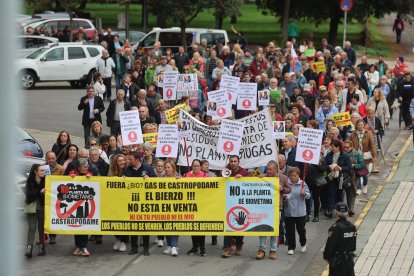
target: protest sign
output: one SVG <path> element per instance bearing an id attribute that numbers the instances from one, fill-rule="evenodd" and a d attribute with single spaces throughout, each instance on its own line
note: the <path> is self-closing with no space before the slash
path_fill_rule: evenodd
<path id="1" fill-rule="evenodd" d="M 267 90 L 262 90 L 258 91 L 258 105 L 261 106 L 268 106 L 270 103 L 270 95 L 269 90 L 265 89 Z"/>
<path id="2" fill-rule="evenodd" d="M 350 113 L 348 112 L 343 112 L 339 113 L 333 114 L 331 116 L 331 119 L 335 122 L 336 126 L 345 126 L 352 125 L 351 119 L 350 117 Z"/>
<path id="3" fill-rule="evenodd" d="M 278 140 L 283 140 L 285 137 L 285 122 L 283 121 L 273 121 L 273 138 L 277 139 Z"/>
<path id="4" fill-rule="evenodd" d="M 46 180 L 45 211 L 45 232 L 56 234 L 101 235 L 186 235 L 254 236 L 267 235 L 277 236 L 279 228 L 279 179 L 275 177 L 269 178 L 191 178 L 155 178 L 91 177 L 47 176 Z"/>
<path id="5" fill-rule="evenodd" d="M 237 109 L 240 110 L 248 110 L 252 111 L 256 110 L 257 106 L 257 83 L 239 83 L 239 88 L 237 98 Z"/>
<path id="6" fill-rule="evenodd" d="M 301 127 L 299 131 L 296 153 L 295 161 L 313 164 L 318 165 L 321 151 L 322 140 L 323 136 L 323 130 Z"/>
<path id="7" fill-rule="evenodd" d="M 139 144 L 143 143 L 142 133 L 140 121 L 138 111 L 136 110 L 132 110 L 130 111 L 125 111 L 119 112 L 122 141 L 122 145 L 126 146 L 129 145 Z"/>
<path id="8" fill-rule="evenodd" d="M 312 70 L 316 73 L 325 72 L 326 72 L 326 67 L 324 62 L 322 61 L 318 62 L 313 62 L 311 65 Z"/>
<path id="9" fill-rule="evenodd" d="M 154 149 L 155 147 L 156 149 L 157 143 L 158 133 L 145 133 L 147 134 L 143 134 L 143 137 L 144 143 L 148 143 L 152 145 Z"/>
<path id="10" fill-rule="evenodd" d="M 181 109 L 185 108 L 186 104 L 184 103 L 179 105 L 178 105 L 170 109 L 165 111 L 165 113 L 166 119 L 169 124 L 175 123 L 179 118 L 179 114 L 180 110 Z"/>
<path id="11" fill-rule="evenodd" d="M 178 76 L 178 72 L 174 71 L 166 71 L 165 73 L 164 71 L 163 84 L 163 99 L 166 100 L 170 101 L 172 100 L 176 100 L 177 96 L 177 88 Z"/>
<path id="12" fill-rule="evenodd" d="M 158 136 L 156 153 L 156 157 L 170 157 L 175 158 L 177 157 L 179 140 L 178 132 L 178 128 L 177 125 L 173 124 L 169 125 L 170 124 L 160 124 L 159 127 L 158 132 Z"/>
<path id="13" fill-rule="evenodd" d="M 244 130 L 245 122 L 236 121 L 228 120 L 222 120 L 219 135 L 217 147 L 217 152 L 229 155 L 238 155 L 239 153 Z"/>
<path id="14" fill-rule="evenodd" d="M 195 74 L 179 74 L 178 78 L 177 87 L 177 91 L 181 91 L 198 90 L 198 84 L 197 75 Z"/>
<path id="15" fill-rule="evenodd" d="M 247 123 L 244 128 L 241 146 L 238 156 L 240 157 L 240 165 L 245 168 L 254 168 L 266 165 L 268 161 L 277 159 L 277 150 L 275 142 L 272 136 L 272 121 L 270 113 L 266 109 L 236 121 Z M 221 170 L 225 167 L 228 156 L 217 152 L 217 148 L 220 126 L 209 126 L 197 120 L 186 112 L 181 111 L 181 120 L 186 123 L 186 127 L 190 132 L 186 144 L 190 164 L 194 159 L 204 160 L 209 160 L 210 168 L 214 170 Z M 187 165 L 184 143 L 183 138 L 179 144 L 178 165 L 185 166 Z"/>
<path id="16" fill-rule="evenodd" d="M 209 100 L 207 108 L 207 115 L 212 116 L 212 119 L 215 120 L 223 119 L 231 116 L 232 114 L 231 109 L 231 105 L 227 97 L 226 91 L 221 89 L 220 90 L 210 91 L 208 93 L 208 100 Z"/>
<path id="17" fill-rule="evenodd" d="M 307 57 L 311 57 L 310 58 L 315 56 L 316 51 L 314 50 L 316 49 L 307 49 L 304 51 L 304 55 Z"/>
<path id="18" fill-rule="evenodd" d="M 238 91 L 240 80 L 240 78 L 226 75 L 222 75 L 220 83 L 220 89 L 224 89 L 226 91 L 228 98 L 228 99 L 232 105 L 236 104 Z"/>
<path id="19" fill-rule="evenodd" d="M 269 90 L 270 92 L 270 98 L 275 101 L 278 102 L 280 102 L 282 97 L 282 91 L 280 90 Z"/>

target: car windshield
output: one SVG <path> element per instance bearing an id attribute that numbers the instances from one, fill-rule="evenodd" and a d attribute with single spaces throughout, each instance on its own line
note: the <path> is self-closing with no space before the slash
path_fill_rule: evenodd
<path id="1" fill-rule="evenodd" d="M 24 58 L 32 59 L 35 59 L 48 50 L 50 48 L 41 48 L 33 52 Z"/>
<path id="2" fill-rule="evenodd" d="M 27 132 L 22 129 L 17 127 L 16 130 L 16 135 L 17 141 L 31 140 L 33 139 Z"/>

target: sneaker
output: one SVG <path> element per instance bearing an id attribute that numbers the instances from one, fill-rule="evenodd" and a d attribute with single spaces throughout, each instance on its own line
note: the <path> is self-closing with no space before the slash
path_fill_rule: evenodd
<path id="1" fill-rule="evenodd" d="M 236 247 L 235 255 L 238 256 L 242 256 L 242 246 L 238 246 L 240 247 Z"/>
<path id="2" fill-rule="evenodd" d="M 115 251 L 119 251 L 121 242 L 119 241 L 121 240 L 116 240 L 115 245 L 114 243 L 113 250 Z"/>
<path id="3" fill-rule="evenodd" d="M 163 240 L 159 240 L 157 241 L 158 247 L 163 247 L 164 243 L 163 244 Z"/>
<path id="4" fill-rule="evenodd" d="M 222 257 L 222 258 L 226 258 L 231 257 L 232 253 L 232 252 L 231 248 L 226 248 L 223 250 Z"/>
<path id="5" fill-rule="evenodd" d="M 354 211 L 353 210 L 349 210 L 348 214 L 350 217 L 354 216 Z"/>
<path id="6" fill-rule="evenodd" d="M 315 216 L 312 221 L 313 222 L 319 222 L 319 217 L 317 216 Z"/>
<path id="7" fill-rule="evenodd" d="M 301 247 L 301 252 L 304 253 L 305 253 L 307 248 L 306 249 L 306 245 L 302 246 Z"/>
<path id="8" fill-rule="evenodd" d="M 193 248 L 190 249 L 187 253 L 187 255 L 191 255 L 198 254 L 198 248 L 193 247 Z"/>
<path id="9" fill-rule="evenodd" d="M 72 253 L 76 256 L 80 256 L 81 254 L 81 250 L 79 248 L 75 248 L 77 249 Z"/>
<path id="10" fill-rule="evenodd" d="M 131 248 L 128 254 L 129 255 L 133 255 L 138 254 L 138 248 L 132 247 L 134 248 Z"/>
<path id="11" fill-rule="evenodd" d="M 258 251 L 256 256 L 256 260 L 260 260 L 264 259 L 265 255 L 265 251 L 261 249 L 258 250 L 260 251 Z"/>
<path id="12" fill-rule="evenodd" d="M 288 250 L 288 255 L 293 255 L 294 254 L 294 250 Z"/>
<path id="13" fill-rule="evenodd" d="M 177 247 L 171 247 L 171 256 L 175 256 L 173 257 L 178 256 L 178 252 Z"/>
<path id="14" fill-rule="evenodd" d="M 362 189 L 363 194 L 367 194 L 367 185 L 365 186 L 363 186 Z"/>
<path id="15" fill-rule="evenodd" d="M 269 258 L 273 260 L 277 260 L 275 259 L 277 258 L 276 251 L 270 251 L 269 254 Z"/>
<path id="16" fill-rule="evenodd" d="M 205 248 L 200 248 L 200 256 L 203 257 L 207 256 Z"/>
<path id="17" fill-rule="evenodd" d="M 90 255 L 89 250 L 88 252 L 87 248 L 85 248 L 81 251 L 81 255 L 85 257 L 89 257 Z"/>
<path id="18" fill-rule="evenodd" d="M 357 189 L 356 194 L 356 195 L 360 195 L 362 191 L 360 190 L 362 189 Z"/>
<path id="19" fill-rule="evenodd" d="M 148 247 L 144 247 L 143 254 L 145 256 L 149 256 L 150 255 L 149 248 Z"/>
<path id="20" fill-rule="evenodd" d="M 171 246 L 167 246 L 166 250 L 163 251 L 163 254 L 170 255 L 172 251 L 172 250 Z"/>
<path id="21" fill-rule="evenodd" d="M 124 242 L 120 242 L 119 249 L 120 252 L 126 252 L 126 244 Z"/>

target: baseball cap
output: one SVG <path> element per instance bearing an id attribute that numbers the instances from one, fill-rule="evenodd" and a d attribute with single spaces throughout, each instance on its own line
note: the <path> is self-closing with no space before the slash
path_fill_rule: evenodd
<path id="1" fill-rule="evenodd" d="M 165 55 L 160 58 L 162 59 L 167 59 L 167 57 Z"/>
<path id="2" fill-rule="evenodd" d="M 348 210 L 348 206 L 343 202 L 338 202 L 335 206 L 336 211 L 341 212 L 347 212 Z"/>
<path id="3" fill-rule="evenodd" d="M 304 84 L 303 89 L 305 91 L 310 91 L 311 89 L 311 85 L 309 84 Z"/>

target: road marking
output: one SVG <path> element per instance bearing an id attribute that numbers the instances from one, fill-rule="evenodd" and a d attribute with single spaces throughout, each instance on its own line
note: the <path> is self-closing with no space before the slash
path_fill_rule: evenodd
<path id="1" fill-rule="evenodd" d="M 395 174 L 398 168 L 399 163 L 402 157 L 405 153 L 410 145 L 413 139 L 413 134 L 411 134 L 409 138 L 406 141 L 403 147 L 394 161 L 394 163 L 390 173 L 386 179 L 385 182 L 380 183 L 368 201 L 368 202 L 363 210 L 358 217 L 354 224 L 355 224 L 356 228 L 358 229 L 369 211 L 375 201 L 382 190 L 385 184 L 391 182 L 391 181 Z M 321 276 L 328 276 L 329 274 L 329 265 L 327 265 L 325 269 L 322 273 Z"/>

